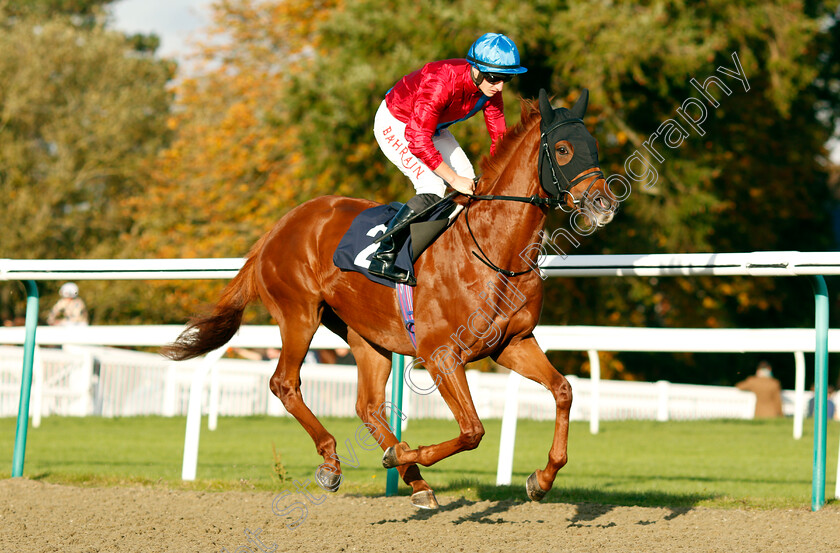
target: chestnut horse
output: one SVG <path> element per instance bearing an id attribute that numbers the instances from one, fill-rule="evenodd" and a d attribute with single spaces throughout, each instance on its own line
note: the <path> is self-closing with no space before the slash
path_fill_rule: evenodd
<path id="1" fill-rule="evenodd" d="M 582 123 L 589 96 L 585 89 L 572 110 L 552 107 L 543 90 L 538 104 L 523 99 L 521 121 L 506 132 L 493 158 L 482 163 L 483 174 L 474 196 L 456 198 L 467 210 L 417 259 L 415 298 L 416 351 L 404 327 L 395 291 L 356 272 L 339 270 L 333 263 L 333 252 L 356 215 L 376 203 L 367 200 L 330 196 L 313 199 L 291 210 L 253 246 L 241 271 L 232 279 L 211 314 L 193 319 L 176 341 L 161 352 L 174 360 L 189 359 L 223 346 L 237 332 L 246 304 L 259 298 L 281 329 L 282 351 L 269 387 L 310 435 L 324 461 L 315 476 L 323 488 L 335 491 L 340 483 L 341 468 L 335 440 L 304 403 L 300 388 L 300 369 L 311 340 L 321 323 L 347 341 L 358 364 L 358 395 L 355 410 L 386 451 L 382 463 L 387 467 L 397 467 L 405 483 L 412 487 L 412 503 L 425 509 L 438 506 L 430 485 L 422 479 L 418 465 L 429 466 L 453 454 L 476 448 L 485 433 L 468 388 L 464 363 L 488 357 L 549 389 L 556 403 L 556 422 L 546 468 L 537 470 L 525 481 L 528 497 L 538 502 L 552 486 L 558 470 L 567 463 L 567 440 L 572 391 L 567 380 L 551 364 L 532 334 L 541 313 L 544 285 L 535 263 L 549 207 L 582 211 L 593 225 L 602 226 L 611 220 L 617 205 L 598 166 L 597 144 Z M 391 370 L 391 352 L 434 361 L 424 363 L 459 426 L 460 435 L 438 444 L 409 448 L 405 442 L 399 443 L 378 410 L 385 402 L 385 386 Z M 499 293 L 489 297 L 485 284 L 499 281 L 500 272 L 518 301 Z M 482 314 L 480 324 L 475 316 L 466 321 L 467 313 Z"/>

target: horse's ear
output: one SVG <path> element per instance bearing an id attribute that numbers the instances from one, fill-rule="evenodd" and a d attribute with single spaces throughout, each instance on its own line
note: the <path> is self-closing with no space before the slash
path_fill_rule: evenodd
<path id="1" fill-rule="evenodd" d="M 547 95 L 545 89 L 540 89 L 539 94 L 539 104 L 541 117 L 543 122 L 546 123 L 552 122 L 555 116 L 554 112 L 554 108 L 552 107 Z"/>
<path id="2" fill-rule="evenodd" d="M 587 89 L 584 88 L 576 103 L 571 111 L 572 116 L 579 119 L 583 119 L 588 106 L 589 93 Z"/>

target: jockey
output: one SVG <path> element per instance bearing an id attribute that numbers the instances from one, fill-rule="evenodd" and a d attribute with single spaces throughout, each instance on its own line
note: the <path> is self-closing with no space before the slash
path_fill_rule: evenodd
<path id="1" fill-rule="evenodd" d="M 470 161 L 447 127 L 483 111 L 487 129 L 491 139 L 491 156 L 505 131 L 502 94 L 504 83 L 528 70 L 521 66 L 518 49 L 511 39 L 502 34 L 488 33 L 475 40 L 464 59 L 452 59 L 432 62 L 405 76 L 388 91 L 375 116 L 374 131 L 377 142 L 385 155 L 413 184 L 417 194 L 405 204 L 388 224 L 388 232 L 443 197 L 447 185 L 459 192 L 468 194 L 474 191 L 475 172 Z M 368 269 L 371 274 L 414 286 L 413 277 L 394 265 L 398 252 L 408 238 L 409 226 L 382 241 Z"/>

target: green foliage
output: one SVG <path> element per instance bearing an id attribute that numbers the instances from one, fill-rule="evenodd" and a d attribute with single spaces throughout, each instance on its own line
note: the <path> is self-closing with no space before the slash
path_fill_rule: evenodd
<path id="1" fill-rule="evenodd" d="M 659 173 L 657 185 L 649 192 L 637 185 L 613 224 L 582 247 L 579 253 L 722 252 L 769 250 L 834 250 L 827 211 L 832 202 L 821 157 L 836 120 L 820 99 L 830 97 L 829 106 L 838 106 L 837 72 L 821 81 L 813 79 L 836 59 L 839 41 L 827 42 L 829 36 L 837 37 L 836 2 L 812 6 L 810 11 L 795 3 L 747 3 L 703 2 L 690 8 L 679 3 L 652 3 L 649 8 L 625 5 L 603 13 L 602 27 L 565 34 L 555 50 L 567 58 L 562 83 L 590 85 L 595 103 L 606 101 L 599 126 L 609 139 L 602 142 L 602 159 L 609 172 L 627 173 L 622 164 L 663 121 L 672 117 L 685 98 L 700 95 L 688 84 L 691 76 L 702 82 L 719 66 L 732 68 L 731 52 L 737 52 L 751 85 L 748 92 L 733 85 L 733 95 L 720 98 L 721 107 L 710 110 L 704 138 L 693 134 L 679 149 L 666 153 L 664 163 L 654 165 Z M 583 322 L 664 326 L 811 326 L 813 315 L 807 284 L 794 279 L 705 278 L 669 279 L 609 279 L 609 283 L 582 281 L 573 302 L 556 296 L 558 309 L 545 314 L 554 322 Z M 682 366 L 699 379 L 732 381 L 733 365 L 700 363 L 692 356 L 679 356 L 664 367 Z M 663 373 L 662 357 L 622 355 L 631 372 L 650 378 L 653 372 Z M 577 36 L 590 36 L 594 39 L 568 56 Z M 610 21 L 622 20 L 635 38 L 628 39 Z M 623 49 L 609 48 L 624 36 Z M 563 22 L 572 25 L 572 12 Z"/>
<path id="2" fill-rule="evenodd" d="M 75 16 L 89 21 L 101 11 L 101 7 L 113 3 L 115 0 L 0 0 L 0 11 L 12 16 L 37 16 L 41 17 L 60 16 Z"/>

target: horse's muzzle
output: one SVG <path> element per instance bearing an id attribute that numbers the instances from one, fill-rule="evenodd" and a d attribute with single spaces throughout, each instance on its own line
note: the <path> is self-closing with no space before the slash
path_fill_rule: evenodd
<path id="1" fill-rule="evenodd" d="M 612 221 L 618 208 L 618 202 L 611 199 L 601 194 L 586 194 L 578 205 L 578 208 L 582 215 L 585 222 L 593 231 L 597 228 L 602 228 Z"/>

